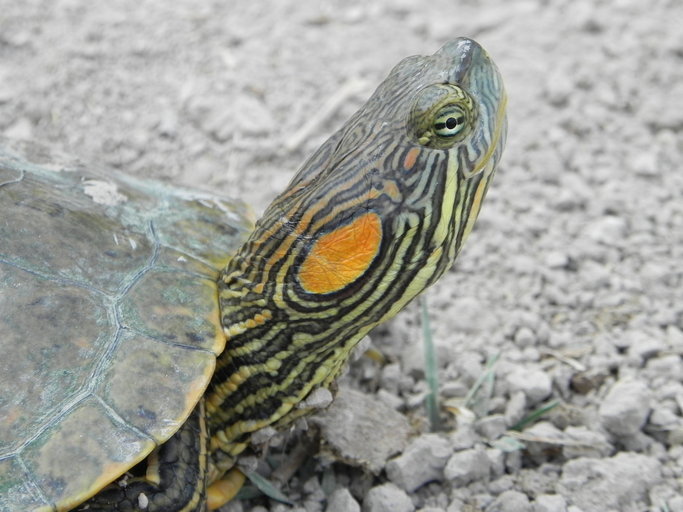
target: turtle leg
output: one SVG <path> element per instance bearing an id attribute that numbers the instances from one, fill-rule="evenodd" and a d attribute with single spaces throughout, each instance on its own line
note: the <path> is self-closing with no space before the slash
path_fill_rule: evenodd
<path id="1" fill-rule="evenodd" d="M 202 400 L 177 433 L 148 457 L 146 476 L 129 481 L 125 486 L 116 484 L 111 485 L 78 507 L 77 511 L 100 512 L 206 512 L 206 494 L 208 454 L 208 438 L 206 428 L 203 402 Z"/>
<path id="2" fill-rule="evenodd" d="M 207 490 L 207 498 L 208 510 L 213 510 L 217 509 L 234 498 L 242 487 L 246 479 L 244 474 L 239 468 L 233 468 L 219 480 L 211 484 Z"/>

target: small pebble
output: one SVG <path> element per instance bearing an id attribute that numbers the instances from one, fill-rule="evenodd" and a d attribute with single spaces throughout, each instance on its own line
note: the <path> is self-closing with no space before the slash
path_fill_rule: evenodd
<path id="1" fill-rule="evenodd" d="M 683 496 L 678 496 L 676 497 L 671 498 L 667 501 L 667 505 L 670 512 L 683 512 Z"/>
<path id="2" fill-rule="evenodd" d="M 499 495 L 485 510 L 487 512 L 532 512 L 532 507 L 527 496 L 523 493 L 512 490 L 508 490 Z"/>
<path id="3" fill-rule="evenodd" d="M 495 448 L 490 448 L 485 451 L 489 460 L 490 470 L 492 477 L 499 477 L 504 474 L 505 470 L 505 457 L 503 451 L 499 449 Z"/>
<path id="4" fill-rule="evenodd" d="M 389 461 L 386 466 L 386 471 L 390 480 L 407 492 L 412 492 L 421 486 L 430 481 L 443 479 L 443 471 L 453 451 L 452 447 L 448 439 L 437 434 L 424 434 L 411 442 L 400 456 Z"/>
<path id="5" fill-rule="evenodd" d="M 661 475 L 661 466 L 658 459 L 629 452 L 621 452 L 613 457 L 605 459 L 581 458 L 572 460 L 564 465 L 558 489 L 562 495 L 571 496 L 572 503 L 587 511 L 622 510 L 646 499 L 647 493 L 652 486 L 659 482 Z"/>
<path id="6" fill-rule="evenodd" d="M 453 449 L 457 451 L 471 448 L 480 440 L 478 435 L 475 432 L 472 424 L 467 424 L 461 426 L 450 435 L 450 441 Z"/>
<path id="7" fill-rule="evenodd" d="M 637 380 L 626 378 L 620 380 L 614 384 L 602 402 L 599 411 L 600 420 L 603 427 L 616 436 L 632 436 L 641 430 L 650 412 L 650 391 L 644 382 Z"/>
<path id="8" fill-rule="evenodd" d="M 387 483 L 382 485 L 374 487 L 369 490 L 363 501 L 363 512 L 414 512 L 414 507 L 412 501 L 404 491 L 392 483 Z"/>
<path id="9" fill-rule="evenodd" d="M 552 390 L 552 382 L 547 373 L 540 369 L 528 366 L 526 367 L 516 367 L 512 372 L 507 375 L 506 380 L 511 393 L 519 391 L 524 393 L 529 404 L 536 404 L 549 396 Z"/>
<path id="10" fill-rule="evenodd" d="M 478 432 L 487 440 L 492 441 L 498 438 L 506 431 L 507 427 L 505 417 L 500 414 L 486 416 L 477 421 L 475 425 Z"/>
<path id="11" fill-rule="evenodd" d="M 401 452 L 407 444 L 411 428 L 406 417 L 385 404 L 375 397 L 346 387 L 340 387 L 335 400 L 329 408 L 311 417 L 310 421 L 320 427 L 322 436 L 329 447 L 347 462 L 352 462 L 377 474 L 381 471 L 389 458 Z"/>
<path id="12" fill-rule="evenodd" d="M 587 226 L 584 233 L 588 238 L 602 244 L 612 245 L 624 240 L 627 230 L 627 224 L 622 218 L 612 215 L 608 215 L 593 221 Z"/>
<path id="13" fill-rule="evenodd" d="M 526 396 L 523 391 L 518 391 L 512 394 L 506 405 L 504 417 L 507 428 L 511 427 L 520 421 L 524 416 L 526 409 Z"/>
<path id="14" fill-rule="evenodd" d="M 347 488 L 338 488 L 329 497 L 327 501 L 327 506 L 324 512 L 360 512 L 360 506 Z"/>
<path id="15" fill-rule="evenodd" d="M 565 429 L 565 435 L 576 443 L 571 444 L 567 444 L 562 447 L 562 453 L 567 459 L 583 457 L 594 457 L 598 458 L 610 455 L 614 449 L 603 433 L 590 430 L 585 427 L 576 427 L 570 426 Z"/>
<path id="16" fill-rule="evenodd" d="M 497 480 L 493 480 L 487 485 L 488 489 L 492 494 L 497 495 L 509 490 L 513 489 L 515 483 L 514 478 L 510 475 L 503 475 L 496 479 Z"/>
<path id="17" fill-rule="evenodd" d="M 560 495 L 555 495 L 543 494 L 545 495 L 540 495 L 535 498 L 533 506 L 533 512 L 567 512 L 567 506 L 565 498 Z"/>
<path id="18" fill-rule="evenodd" d="M 484 450 L 479 448 L 457 452 L 450 458 L 444 470 L 444 475 L 447 480 L 451 480 L 455 486 L 462 486 L 474 481 L 489 477 L 490 466 L 490 462 Z"/>
<path id="19" fill-rule="evenodd" d="M 683 375 L 683 363 L 680 356 L 677 354 L 670 354 L 654 358 L 647 361 L 645 373 L 653 377 L 659 377 L 668 380 L 679 380 Z"/>

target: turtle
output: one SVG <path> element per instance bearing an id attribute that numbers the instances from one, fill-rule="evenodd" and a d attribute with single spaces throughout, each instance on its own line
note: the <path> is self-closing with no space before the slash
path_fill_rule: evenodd
<path id="1" fill-rule="evenodd" d="M 47 151 L 41 146 L 4 140 L 0 144 L 0 428 L 0 511 L 110 510 L 195 511 L 212 510 L 231 498 L 231 477 L 253 434 L 266 427 L 283 428 L 312 411 L 305 399 L 332 386 L 353 348 L 372 328 L 389 319 L 449 269 L 471 231 L 504 148 L 507 130 L 506 95 L 500 72 L 486 51 L 472 39 L 456 38 L 431 55 L 408 57 L 395 66 L 362 108 L 305 161 L 289 184 L 253 226 L 243 202 L 210 193 L 193 191 L 97 168 Z M 118 486 L 115 482 L 132 467 L 147 464 L 145 475 Z"/>

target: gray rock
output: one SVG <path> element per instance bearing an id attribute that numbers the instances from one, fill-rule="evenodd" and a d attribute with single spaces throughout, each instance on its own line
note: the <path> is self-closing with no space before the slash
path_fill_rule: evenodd
<path id="1" fill-rule="evenodd" d="M 533 512 L 567 512 L 567 506 L 565 498 L 560 495 L 554 495 L 544 494 L 536 497 L 532 508 Z"/>
<path id="2" fill-rule="evenodd" d="M 498 495 L 506 491 L 512 490 L 514 488 L 515 484 L 514 478 L 510 475 L 503 475 L 497 479 L 492 481 L 488 484 L 488 491 L 495 495 Z"/>
<path id="3" fill-rule="evenodd" d="M 387 483 L 382 485 L 374 487 L 368 492 L 363 502 L 363 512 L 410 512 L 414 511 L 413 503 L 405 492 L 392 483 Z"/>
<path id="4" fill-rule="evenodd" d="M 490 462 L 484 450 L 480 448 L 476 448 L 457 452 L 452 455 L 447 464 L 444 470 L 444 474 L 445 478 L 452 481 L 455 486 L 462 486 L 477 480 L 488 478 L 490 470 Z"/>
<path id="5" fill-rule="evenodd" d="M 381 370 L 380 384 L 382 388 L 395 394 L 399 392 L 399 386 L 402 375 L 402 370 L 400 364 L 396 363 L 388 364 Z"/>
<path id="6" fill-rule="evenodd" d="M 469 390 L 469 389 L 462 381 L 456 380 L 450 380 L 443 382 L 440 386 L 440 394 L 445 398 L 458 398 L 466 396 Z"/>
<path id="7" fill-rule="evenodd" d="M 671 498 L 667 501 L 667 505 L 670 512 L 683 512 L 683 496 L 679 496 Z"/>
<path id="8" fill-rule="evenodd" d="M 328 447 L 345 461 L 364 467 L 376 474 L 380 472 L 389 458 L 404 449 L 408 442 L 408 437 L 411 431 L 410 425 L 404 416 L 376 398 L 352 389 L 341 387 L 333 404 L 327 410 L 312 417 L 310 421 L 320 426 L 322 435 Z"/>
<path id="9" fill-rule="evenodd" d="M 465 501 L 459 498 L 454 498 L 449 504 L 448 509 L 447 507 L 446 512 L 462 512 L 464 509 L 465 505 Z"/>
<path id="10" fill-rule="evenodd" d="M 676 427 L 668 432 L 667 439 L 667 444 L 671 446 L 683 445 L 683 427 Z"/>
<path id="11" fill-rule="evenodd" d="M 377 392 L 377 398 L 384 403 L 393 409 L 399 411 L 404 404 L 403 398 L 394 394 L 383 389 L 379 389 Z"/>
<path id="12" fill-rule="evenodd" d="M 327 388 L 316 388 L 296 406 L 299 409 L 324 409 L 332 403 L 333 399 L 332 393 Z"/>
<path id="13" fill-rule="evenodd" d="M 454 450 L 463 450 L 471 448 L 480 440 L 479 436 L 475 432 L 472 424 L 464 424 L 452 433 L 450 437 L 451 444 Z"/>
<path id="14" fill-rule="evenodd" d="M 508 428 L 519 422 L 524 416 L 526 409 L 526 397 L 525 393 L 521 391 L 513 392 L 507 403 L 504 415 L 506 424 Z"/>
<path id="15" fill-rule="evenodd" d="M 490 471 L 492 477 L 498 477 L 504 474 L 505 470 L 505 455 L 503 451 L 497 448 L 491 448 L 486 450 L 486 453 L 490 463 Z"/>
<path id="16" fill-rule="evenodd" d="M 327 501 L 327 506 L 325 510 L 327 512 L 360 512 L 360 506 L 347 488 L 341 488 L 334 491 L 329 497 Z"/>
<path id="17" fill-rule="evenodd" d="M 507 426 L 504 416 L 500 414 L 492 415 L 482 418 L 476 422 L 476 429 L 482 436 L 488 440 L 494 440 L 500 437 L 506 430 Z"/>
<path id="18" fill-rule="evenodd" d="M 656 377 L 672 380 L 679 379 L 683 374 L 683 362 L 678 354 L 670 354 L 648 360 L 646 367 L 646 374 Z"/>
<path id="19" fill-rule="evenodd" d="M 570 461 L 564 466 L 558 489 L 563 495 L 571 496 L 572 502 L 586 512 L 599 512 L 607 510 L 623 510 L 647 499 L 647 491 L 661 479 L 661 466 L 657 459 L 628 452 L 622 452 L 611 458 L 604 459 L 581 458 Z"/>
<path id="20" fill-rule="evenodd" d="M 469 350 L 459 354 L 456 365 L 460 373 L 464 376 L 466 381 L 473 383 L 479 378 L 484 370 L 484 362 L 481 355 L 477 352 Z"/>
<path id="21" fill-rule="evenodd" d="M 532 507 L 527 496 L 523 493 L 514 490 L 510 490 L 502 493 L 486 508 L 486 512 L 532 512 Z"/>
<path id="22" fill-rule="evenodd" d="M 269 512 L 321 512 L 322 508 L 319 506 L 317 511 L 314 504 L 309 504 L 309 507 L 303 506 L 299 506 L 291 507 L 282 503 L 276 503 L 271 506 Z"/>
<path id="23" fill-rule="evenodd" d="M 566 268 L 570 264 L 570 260 L 569 255 L 564 252 L 558 251 L 552 251 L 547 253 L 544 259 L 544 264 L 548 267 L 552 269 L 557 269 Z M 517 343 L 517 335 L 515 335 L 515 340 Z"/>
<path id="24" fill-rule="evenodd" d="M 523 455 L 521 450 L 516 450 L 505 454 L 505 463 L 507 470 L 511 473 L 515 473 L 521 469 L 523 461 Z"/>
<path id="25" fill-rule="evenodd" d="M 555 465 L 550 463 L 545 463 L 537 468 L 524 468 L 515 473 L 516 481 L 515 489 L 524 492 L 527 496 L 532 497 L 545 494 L 555 494 L 556 484 L 560 477 L 561 467 Z"/>
<path id="26" fill-rule="evenodd" d="M 648 491 L 649 502 L 653 504 L 666 504 L 673 498 L 678 497 L 680 493 L 675 490 L 670 486 L 665 484 L 655 485 L 655 486 Z M 659 506 L 660 510 L 665 510 L 665 507 Z"/>
<path id="27" fill-rule="evenodd" d="M 533 330 L 526 326 L 521 326 L 515 333 L 514 338 L 515 346 L 520 347 L 527 347 L 533 345 L 536 340 L 536 336 Z"/>
<path id="28" fill-rule="evenodd" d="M 588 224 L 584 232 L 587 237 L 597 242 L 608 245 L 615 244 L 622 241 L 627 231 L 627 224 L 623 218 L 613 215 L 607 215 Z"/>
<path id="29" fill-rule="evenodd" d="M 304 507 L 308 510 L 313 509 L 317 509 L 322 512 L 322 504 L 325 500 L 326 497 L 319 480 L 317 476 L 313 476 L 304 482 L 302 489 L 305 495 Z"/>
<path id="30" fill-rule="evenodd" d="M 681 417 L 672 410 L 668 408 L 661 407 L 661 403 L 658 407 L 653 410 L 651 415 L 649 419 L 649 424 L 659 427 L 671 427 L 677 425 L 681 421 Z"/>
<path id="31" fill-rule="evenodd" d="M 244 512 L 244 505 L 242 500 L 234 499 L 229 502 L 221 507 L 218 512 Z M 259 512 L 256 508 L 252 508 L 250 512 Z"/>
<path id="32" fill-rule="evenodd" d="M 616 436 L 631 436 L 636 434 L 643 426 L 650 411 L 650 391 L 644 382 L 626 377 L 614 384 L 603 401 L 599 411 L 600 420 L 603 427 Z"/>
<path id="33" fill-rule="evenodd" d="M 390 480 L 407 492 L 412 492 L 421 486 L 430 481 L 443 479 L 443 470 L 453 452 L 453 448 L 447 439 L 437 434 L 425 434 L 412 441 L 400 456 L 393 459 L 386 465 L 387 474 Z"/>
<path id="34" fill-rule="evenodd" d="M 576 443 L 571 444 L 567 444 L 562 447 L 563 454 L 566 458 L 593 457 L 599 458 L 609 455 L 614 449 L 603 433 L 589 430 L 585 427 L 566 427 L 565 434 Z"/>
<path id="35" fill-rule="evenodd" d="M 641 365 L 648 359 L 654 356 L 658 353 L 666 349 L 666 344 L 662 338 L 646 331 L 635 331 L 625 333 L 618 339 L 614 342 L 617 347 L 627 349 L 629 355 L 638 358 Z"/>
<path id="36" fill-rule="evenodd" d="M 549 396 L 552 390 L 552 382 L 548 374 L 539 368 L 527 367 L 516 367 L 506 378 L 511 393 L 519 391 L 524 393 L 529 404 L 535 404 Z"/>

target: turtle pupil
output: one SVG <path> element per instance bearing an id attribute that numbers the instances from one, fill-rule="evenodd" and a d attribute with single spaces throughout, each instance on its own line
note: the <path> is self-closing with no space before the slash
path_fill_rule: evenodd
<path id="1" fill-rule="evenodd" d="M 456 127 L 458 124 L 458 119 L 457 119 L 453 117 L 449 117 L 446 122 L 446 126 L 448 129 L 452 129 Z"/>

